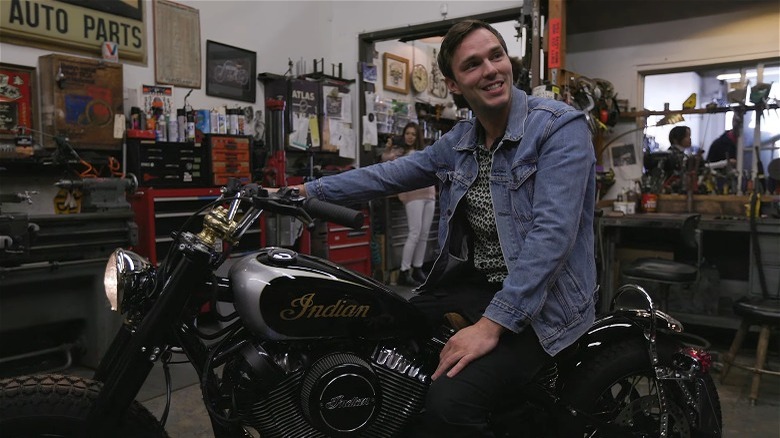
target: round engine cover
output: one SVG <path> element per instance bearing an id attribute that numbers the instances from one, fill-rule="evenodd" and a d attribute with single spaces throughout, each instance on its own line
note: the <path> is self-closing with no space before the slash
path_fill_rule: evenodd
<path id="1" fill-rule="evenodd" d="M 306 374 L 303 380 L 301 396 L 302 409 L 308 420 L 316 427 L 326 434 L 340 434 L 358 431 L 367 426 L 378 412 L 379 388 L 378 380 L 368 364 L 356 355 L 349 353 L 334 353 L 326 356 L 315 362 Z"/>

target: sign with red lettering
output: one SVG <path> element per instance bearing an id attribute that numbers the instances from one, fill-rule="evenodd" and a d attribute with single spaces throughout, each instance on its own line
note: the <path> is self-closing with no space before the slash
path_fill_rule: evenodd
<path id="1" fill-rule="evenodd" d="M 116 43 L 120 59 L 146 63 L 147 41 L 143 10 L 143 0 L 1 0 L 0 5 L 0 35 L 4 42 L 53 50 L 61 50 L 97 56 L 101 55 L 102 45 L 106 42 Z"/>
<path id="2" fill-rule="evenodd" d="M 562 38 L 562 22 L 560 18 L 549 19 L 549 38 L 548 61 L 548 69 L 561 68 L 562 66 L 561 52 Z"/>

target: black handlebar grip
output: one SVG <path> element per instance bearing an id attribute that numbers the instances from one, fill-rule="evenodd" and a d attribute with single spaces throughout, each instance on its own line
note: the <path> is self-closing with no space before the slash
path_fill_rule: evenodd
<path id="1" fill-rule="evenodd" d="M 303 207 L 310 216 L 319 218 L 355 229 L 360 229 L 364 222 L 364 214 L 360 211 L 334 204 L 314 198 L 307 198 L 304 202 Z"/>

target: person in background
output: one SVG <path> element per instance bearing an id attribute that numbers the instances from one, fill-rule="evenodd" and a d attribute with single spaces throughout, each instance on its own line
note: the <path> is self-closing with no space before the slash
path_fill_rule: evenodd
<path id="1" fill-rule="evenodd" d="M 585 114 L 561 102 L 533 97 L 513 86 L 512 67 L 503 37 L 489 24 L 476 20 L 464 20 L 453 25 L 444 37 L 437 61 L 450 93 L 465 97 L 475 117 L 460 121 L 436 142 L 419 152 L 297 185 L 301 194 L 334 203 L 348 204 L 439 184 L 440 217 L 438 238 L 440 253 L 418 295 L 409 300 L 429 317 L 432 328 L 453 320 L 452 311 L 464 316 L 467 323 L 450 337 L 442 349 L 426 398 L 425 412 L 404 436 L 445 437 L 492 437 L 487 419 L 503 399 L 517 396 L 552 357 L 577 340 L 590 328 L 595 318 L 596 279 L 593 224 L 596 194 L 595 155 Z"/>
<path id="2" fill-rule="evenodd" d="M 403 248 L 398 284 L 408 286 L 417 287 L 425 281 L 426 276 L 422 268 L 427 248 L 427 240 L 432 224 L 434 216 L 436 191 L 434 185 L 398 194 L 399 200 L 404 204 L 408 228 L 408 233 Z M 423 136 L 419 125 L 414 122 L 410 122 L 403 128 L 402 145 L 388 144 L 382 155 L 382 161 L 394 160 L 400 156 L 409 155 L 424 148 Z"/>
<path id="3" fill-rule="evenodd" d="M 730 164 L 733 168 L 737 163 L 737 143 L 738 139 L 741 134 L 742 125 L 743 121 L 742 114 L 738 112 L 734 112 L 732 120 L 732 129 L 725 132 L 712 143 L 709 148 L 706 159 L 709 168 L 714 169 L 718 169 L 726 167 Z"/>
<path id="4" fill-rule="evenodd" d="M 665 171 L 667 176 L 682 173 L 685 169 L 685 164 L 691 148 L 691 131 L 689 126 L 676 126 L 670 130 L 668 138 L 670 143 L 669 151 L 670 153 Z"/>

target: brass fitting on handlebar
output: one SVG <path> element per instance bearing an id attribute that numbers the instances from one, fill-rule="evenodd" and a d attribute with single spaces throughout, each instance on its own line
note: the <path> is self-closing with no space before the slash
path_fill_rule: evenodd
<path id="1" fill-rule="evenodd" d="M 203 230 L 197 236 L 204 244 L 210 247 L 214 247 L 218 238 L 231 244 L 238 242 L 233 237 L 238 227 L 238 223 L 229 219 L 228 214 L 228 210 L 222 206 L 217 206 L 206 215 L 203 222 Z"/>

